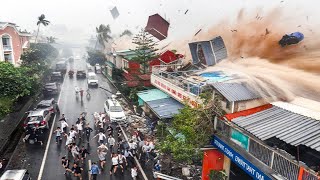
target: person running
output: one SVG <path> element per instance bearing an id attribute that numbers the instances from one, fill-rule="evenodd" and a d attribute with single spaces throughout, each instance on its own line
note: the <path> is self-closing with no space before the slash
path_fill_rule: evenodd
<path id="1" fill-rule="evenodd" d="M 74 142 L 74 138 L 70 136 L 70 132 L 69 134 L 65 134 L 66 138 L 66 147 L 69 147 L 70 144 Z"/>
<path id="2" fill-rule="evenodd" d="M 69 127 L 68 123 L 65 121 L 61 121 L 61 128 L 64 133 L 68 132 L 67 131 L 67 127 Z"/>
<path id="3" fill-rule="evenodd" d="M 83 164 L 85 159 L 86 159 L 87 155 L 91 155 L 90 154 L 84 146 L 83 145 L 79 152 L 81 156 L 81 160 Z"/>
<path id="4" fill-rule="evenodd" d="M 77 132 L 79 136 L 79 138 L 80 140 L 83 133 L 83 122 L 81 120 L 76 124 L 77 130 Z"/>
<path id="5" fill-rule="evenodd" d="M 115 139 L 111 136 L 113 135 L 109 135 L 108 140 L 109 148 L 112 153 L 113 149 L 113 148 L 115 144 Z"/>
<path id="6" fill-rule="evenodd" d="M 80 151 L 77 145 L 75 144 L 77 143 L 73 143 L 71 146 L 71 152 L 74 159 L 76 162 L 79 158 L 79 151 Z"/>
<path id="7" fill-rule="evenodd" d="M 32 133 L 33 133 L 34 129 L 29 125 L 27 125 L 26 131 L 25 135 L 26 134 L 24 138 L 23 137 L 23 142 L 27 141 Z"/>
<path id="8" fill-rule="evenodd" d="M 112 153 L 112 160 L 111 158 L 112 165 L 110 169 L 110 175 L 112 175 L 114 173 L 115 174 L 117 170 L 118 165 L 119 161 L 118 163 L 118 157 L 116 153 Z"/>
<path id="9" fill-rule="evenodd" d="M 65 121 L 66 122 L 65 114 L 62 114 L 62 116 L 59 120 L 61 123 L 61 121 Z"/>
<path id="10" fill-rule="evenodd" d="M 37 125 L 35 129 L 34 130 L 34 135 L 37 141 L 38 142 L 39 142 L 42 147 L 43 143 L 43 133 L 42 129 L 40 129 L 38 125 Z"/>
<path id="11" fill-rule="evenodd" d="M 98 142 L 100 145 L 104 143 L 104 139 L 106 139 L 105 133 L 104 135 L 103 132 L 100 132 L 91 139 L 93 139 L 97 137 L 98 135 L 99 139 L 98 137 Z"/>
<path id="12" fill-rule="evenodd" d="M 62 140 L 61 137 L 62 133 L 63 133 L 60 127 L 56 127 L 58 128 L 53 132 L 56 134 L 56 144 L 58 144 L 58 142 Z"/>
<path id="13" fill-rule="evenodd" d="M 129 149 L 135 157 L 136 154 L 137 144 L 137 143 L 132 140 L 130 140 L 129 145 Z"/>
<path id="14" fill-rule="evenodd" d="M 81 88 L 80 91 L 80 95 L 82 101 L 83 98 L 84 90 Z"/>
<path id="15" fill-rule="evenodd" d="M 137 180 L 138 173 L 137 170 L 138 170 L 136 166 L 135 166 L 131 168 L 131 176 L 133 180 Z"/>
<path id="16" fill-rule="evenodd" d="M 80 180 L 82 180 L 82 175 L 81 174 L 83 170 L 83 168 L 79 167 L 77 163 L 74 163 L 72 168 L 68 170 L 73 173 L 75 177 L 79 177 Z"/>
<path id="17" fill-rule="evenodd" d="M 98 150 L 103 150 L 101 151 L 107 152 L 108 151 L 108 147 L 104 144 L 100 144 L 102 145 L 98 146 Z"/>
<path id="18" fill-rule="evenodd" d="M 93 131 L 93 129 L 89 126 L 89 122 L 84 129 L 85 135 L 87 139 L 88 144 L 90 140 L 91 131 L 92 133 Z"/>
<path id="19" fill-rule="evenodd" d="M 101 150 L 97 150 L 98 157 L 100 162 L 101 169 L 103 170 L 104 168 L 104 166 L 106 162 L 106 157 L 105 157 L 107 153 Z"/>
<path id="20" fill-rule="evenodd" d="M 69 132 L 69 134 L 75 141 L 76 139 L 76 137 L 77 133 L 73 127 L 72 127 Z"/>
<path id="21" fill-rule="evenodd" d="M 62 157 L 61 160 L 62 165 L 65 170 L 64 174 L 66 174 L 68 171 L 69 167 L 69 163 L 70 163 L 69 159 L 66 159 L 66 157 Z"/>
<path id="22" fill-rule="evenodd" d="M 150 153 L 151 149 L 148 142 L 147 142 L 143 145 L 142 150 L 143 154 L 144 153 L 146 159 L 145 159 L 147 163 L 150 159 Z"/>
<path id="23" fill-rule="evenodd" d="M 113 129 L 111 125 L 112 124 L 108 124 L 107 129 L 106 129 L 108 133 L 108 137 L 110 135 L 113 135 Z"/>
<path id="24" fill-rule="evenodd" d="M 118 160 L 120 165 L 122 168 L 122 173 L 124 170 L 124 168 L 125 170 L 128 164 L 126 159 L 124 155 L 120 153 L 118 156 Z"/>
<path id="25" fill-rule="evenodd" d="M 91 166 L 90 172 L 93 180 L 97 180 L 97 175 L 101 173 L 99 168 L 97 164 L 95 163 L 97 162 L 93 162 Z"/>
<path id="26" fill-rule="evenodd" d="M 128 149 L 130 148 L 126 148 L 124 152 L 124 155 L 127 161 L 127 166 L 129 167 L 133 167 L 134 163 L 134 156 L 130 150 Z"/>

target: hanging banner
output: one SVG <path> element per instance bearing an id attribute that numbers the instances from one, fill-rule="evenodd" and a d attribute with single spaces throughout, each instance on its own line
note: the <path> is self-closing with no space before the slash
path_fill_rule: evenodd
<path id="1" fill-rule="evenodd" d="M 243 148 L 247 151 L 248 151 L 249 145 L 249 140 L 248 136 L 245 135 L 238 131 L 234 129 L 232 129 L 231 132 L 231 140 Z"/>
<path id="2" fill-rule="evenodd" d="M 214 136 L 212 141 L 211 144 L 212 145 L 216 147 L 221 151 L 229 158 L 230 158 L 232 162 L 233 162 L 253 178 L 257 180 L 271 180 L 271 178 L 265 174 L 251 163 L 234 150 L 229 146 L 221 140 L 218 137 Z"/>

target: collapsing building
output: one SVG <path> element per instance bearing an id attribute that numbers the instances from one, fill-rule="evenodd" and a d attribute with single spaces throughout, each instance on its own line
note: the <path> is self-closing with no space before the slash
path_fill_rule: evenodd
<path id="1" fill-rule="evenodd" d="M 163 18 L 158 14 L 154 14 L 154 15 L 149 16 L 148 20 L 147 25 L 145 28 L 145 31 L 149 33 L 155 37 L 159 40 L 163 40 L 163 39 L 167 38 L 168 34 L 168 31 L 170 23 Z"/>

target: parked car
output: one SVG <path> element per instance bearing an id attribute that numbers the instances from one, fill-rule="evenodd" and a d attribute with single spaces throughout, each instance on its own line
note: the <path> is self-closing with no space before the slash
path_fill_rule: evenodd
<path id="1" fill-rule="evenodd" d="M 93 66 L 92 66 L 88 63 L 87 64 L 86 66 L 88 74 L 90 72 L 94 72 L 94 70 Z"/>
<path id="2" fill-rule="evenodd" d="M 67 65 L 66 61 L 60 61 L 56 63 L 56 71 L 59 71 L 63 74 L 65 74 L 67 70 Z"/>
<path id="3" fill-rule="evenodd" d="M 24 122 L 24 127 L 26 128 L 28 126 L 34 127 L 38 126 L 38 128 L 44 129 L 49 129 L 49 125 L 48 123 L 51 117 L 52 113 L 49 112 L 51 111 L 44 109 L 39 109 L 41 110 L 36 110 L 27 112 L 28 114 L 28 115 Z"/>
<path id="4" fill-rule="evenodd" d="M 59 93 L 59 85 L 55 82 L 51 83 L 46 83 L 43 90 L 44 95 L 54 95 Z"/>
<path id="5" fill-rule="evenodd" d="M 57 102 L 53 99 L 55 98 L 53 98 L 48 100 L 43 100 L 38 103 L 35 109 L 39 110 L 42 109 L 49 110 L 51 114 L 52 113 L 60 112 Z"/>
<path id="6" fill-rule="evenodd" d="M 95 67 L 95 71 L 98 75 L 98 73 L 102 73 L 102 70 L 100 65 L 98 64 L 96 64 Z"/>
<path id="7" fill-rule="evenodd" d="M 61 72 L 52 72 L 50 77 L 51 81 L 62 81 L 63 80 L 63 76 Z"/>
<path id="8" fill-rule="evenodd" d="M 98 86 L 98 80 L 96 74 L 93 72 L 89 72 L 87 78 L 87 82 L 88 86 Z"/>
<path id="9" fill-rule="evenodd" d="M 22 169 L 20 170 L 6 170 L 4 174 L 1 176 L 0 180 L 31 180 L 31 178 L 29 173 L 26 169 Z"/>
<path id="10" fill-rule="evenodd" d="M 77 70 L 76 75 L 77 78 L 86 78 L 86 72 L 83 70 Z"/>
<path id="11" fill-rule="evenodd" d="M 126 123 L 126 117 L 124 112 L 123 109 L 118 101 L 114 98 L 109 98 L 105 101 L 104 106 L 104 110 L 107 114 L 109 117 L 111 122 L 124 123 Z"/>

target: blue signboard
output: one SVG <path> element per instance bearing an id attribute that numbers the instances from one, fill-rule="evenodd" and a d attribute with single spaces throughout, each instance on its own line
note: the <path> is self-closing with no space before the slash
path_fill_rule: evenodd
<path id="1" fill-rule="evenodd" d="M 269 177 L 251 163 L 234 150 L 229 146 L 221 140 L 215 136 L 214 136 L 211 144 L 216 147 L 221 151 L 229 158 L 243 170 L 252 177 L 257 180 L 271 180 L 271 178 Z"/>

